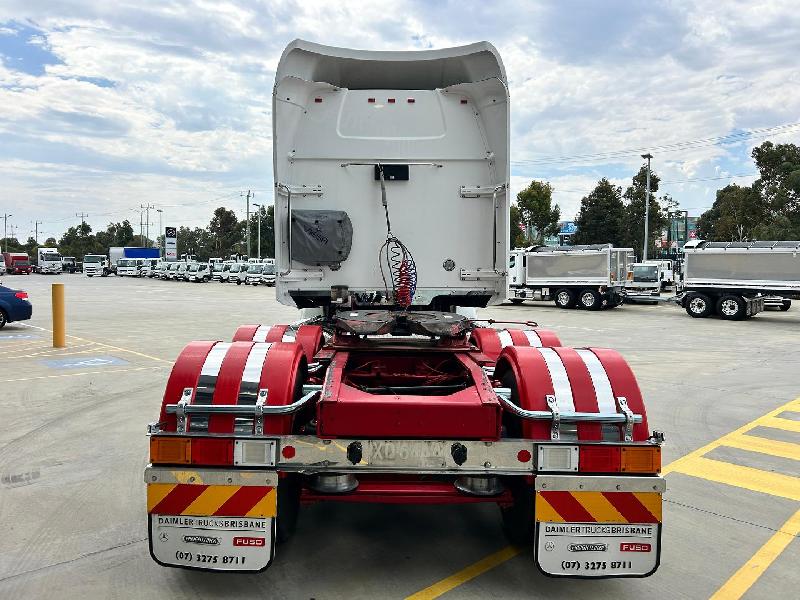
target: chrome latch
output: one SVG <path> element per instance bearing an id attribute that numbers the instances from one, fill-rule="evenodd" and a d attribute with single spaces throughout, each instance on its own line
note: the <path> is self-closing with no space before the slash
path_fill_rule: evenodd
<path id="1" fill-rule="evenodd" d="M 268 395 L 268 389 L 260 389 L 255 407 L 255 415 L 254 419 L 255 427 L 255 435 L 263 435 L 263 419 L 264 411 L 263 411 Z"/>
<path id="2" fill-rule="evenodd" d="M 181 398 L 177 404 L 176 410 L 177 422 L 177 433 L 185 433 L 187 428 L 186 413 L 186 406 L 190 404 L 192 398 L 193 388 L 184 388 Z"/>
<path id="3" fill-rule="evenodd" d="M 552 414 L 551 433 L 551 440 L 560 440 L 560 414 L 555 395 L 546 395 L 546 401 L 549 409 Z"/>
<path id="4" fill-rule="evenodd" d="M 616 399 L 619 411 L 625 415 L 625 424 L 624 441 L 628 442 L 633 440 L 633 434 L 634 416 L 627 403 L 627 399 L 624 397 L 617 397 Z"/>

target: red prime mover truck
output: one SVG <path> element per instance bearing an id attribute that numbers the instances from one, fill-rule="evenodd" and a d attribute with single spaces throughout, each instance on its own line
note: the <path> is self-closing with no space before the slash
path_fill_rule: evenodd
<path id="1" fill-rule="evenodd" d="M 541 329 L 492 329 L 462 315 L 463 309 L 499 304 L 506 298 L 509 227 L 509 104 L 506 74 L 496 49 L 488 43 L 420 52 L 371 52 L 328 47 L 297 40 L 287 47 L 277 67 L 273 103 L 277 299 L 306 311 L 305 320 L 292 325 L 244 324 L 230 341 L 193 341 L 180 353 L 168 380 L 158 420 L 149 426 L 150 462 L 146 469 L 149 552 L 160 565 L 214 571 L 258 572 L 272 564 L 277 543 L 291 536 L 303 502 L 425 504 L 489 503 L 498 507 L 498 519 L 511 541 L 533 548 L 535 564 L 546 575 L 566 577 L 645 577 L 659 568 L 664 479 L 660 476 L 662 435 L 649 429 L 643 396 L 626 361 L 613 349 L 563 347 L 555 333 Z M 322 545 L 329 532 L 314 533 Z"/>
<path id="2" fill-rule="evenodd" d="M 25 253 L 9 252 L 2 253 L 6 268 L 7 274 L 25 274 L 29 275 L 32 271 L 32 267 L 29 256 Z"/>

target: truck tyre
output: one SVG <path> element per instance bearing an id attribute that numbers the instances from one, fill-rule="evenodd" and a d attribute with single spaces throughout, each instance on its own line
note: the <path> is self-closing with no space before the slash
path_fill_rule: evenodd
<path id="1" fill-rule="evenodd" d="M 6 314 L 3 309 L 0 309 L 0 329 L 2 329 L 6 324 L 8 322 Z"/>
<path id="2" fill-rule="evenodd" d="M 581 307 L 588 310 L 600 310 L 603 304 L 602 297 L 598 291 L 590 289 L 584 289 L 580 291 L 579 298 L 579 302 Z"/>
<path id="3" fill-rule="evenodd" d="M 575 306 L 576 302 L 575 294 L 570 290 L 566 288 L 563 288 L 556 291 L 554 298 L 554 302 L 557 307 L 564 309 L 572 308 Z"/>
<path id="4" fill-rule="evenodd" d="M 704 318 L 712 314 L 713 310 L 713 305 L 711 299 L 704 294 L 695 293 L 688 296 L 685 302 L 685 310 L 692 318 Z"/>
<path id="5" fill-rule="evenodd" d="M 791 300 L 785 300 L 787 299 L 783 300 L 779 308 L 781 312 L 782 311 L 785 312 L 789 310 L 791 306 Z"/>
<path id="6" fill-rule="evenodd" d="M 717 312 L 722 319 L 729 320 L 741 320 L 745 318 L 747 311 L 746 301 L 741 296 L 733 295 L 724 295 L 717 301 Z"/>
<path id="7" fill-rule="evenodd" d="M 517 298 L 513 298 L 509 299 L 512 304 L 516 305 L 520 305 L 523 303 L 523 299 Z"/>

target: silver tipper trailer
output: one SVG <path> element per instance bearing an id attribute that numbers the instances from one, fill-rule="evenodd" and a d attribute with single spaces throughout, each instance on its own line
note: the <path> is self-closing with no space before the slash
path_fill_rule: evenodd
<path id="1" fill-rule="evenodd" d="M 615 248 L 608 244 L 565 246 L 556 247 L 537 246 L 524 250 L 511 250 L 509 260 L 509 299 L 515 304 L 527 299 L 540 300 L 553 300 L 559 308 L 572 308 L 577 306 L 591 310 L 616 307 L 622 303 L 624 283 L 628 273 L 630 248 Z"/>
<path id="2" fill-rule="evenodd" d="M 764 309 L 766 297 L 781 297 L 781 309 L 788 310 L 791 297 L 800 297 L 800 241 L 718 242 L 700 241 L 684 250 L 683 278 L 679 291 L 678 301 L 690 316 L 700 318 L 715 314 L 726 320 L 740 320 L 754 315 Z"/>

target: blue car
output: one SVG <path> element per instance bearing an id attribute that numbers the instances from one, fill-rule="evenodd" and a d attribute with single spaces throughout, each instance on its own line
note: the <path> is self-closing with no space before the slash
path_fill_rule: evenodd
<path id="1" fill-rule="evenodd" d="M 6 323 L 10 322 L 30 319 L 32 315 L 32 306 L 28 298 L 27 292 L 13 289 L 0 285 L 0 329 L 4 327 Z"/>

